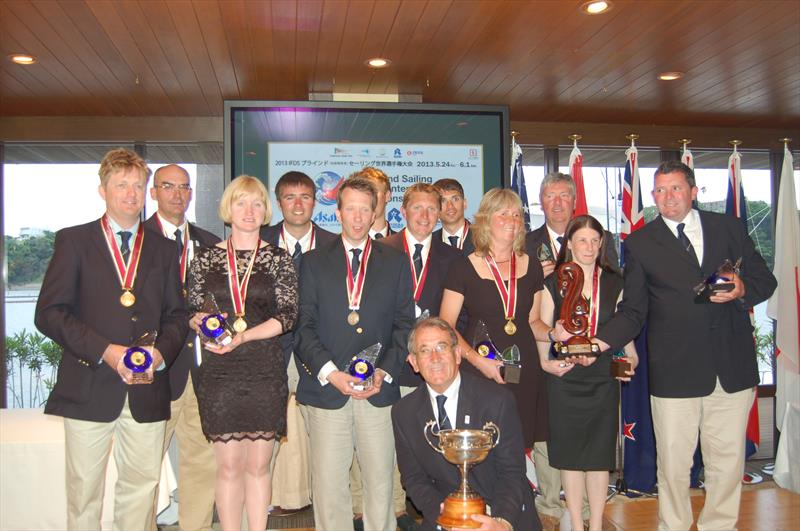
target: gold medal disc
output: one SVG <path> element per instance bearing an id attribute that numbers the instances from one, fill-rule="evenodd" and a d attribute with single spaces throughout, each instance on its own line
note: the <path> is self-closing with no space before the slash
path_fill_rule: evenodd
<path id="1" fill-rule="evenodd" d="M 242 333 L 246 330 L 248 326 L 246 321 L 245 321 L 243 317 L 238 317 L 234 323 L 233 326 L 234 330 L 238 333 Z"/>
<path id="2" fill-rule="evenodd" d="M 508 320 L 504 327 L 504 330 L 507 335 L 513 335 L 517 332 L 517 328 L 513 320 Z"/>
<path id="3" fill-rule="evenodd" d="M 125 290 L 120 297 L 120 301 L 121 305 L 127 308 L 133 306 L 135 303 L 136 299 L 134 295 L 131 291 Z"/>
<path id="4" fill-rule="evenodd" d="M 347 317 L 347 321 L 349 325 L 354 326 L 358 324 L 360 319 L 359 315 L 357 311 L 354 310 L 349 313 Z"/>
<path id="5" fill-rule="evenodd" d="M 483 344 L 482 344 L 478 346 L 477 351 L 479 355 L 483 357 L 487 357 L 490 351 L 489 347 Z"/>

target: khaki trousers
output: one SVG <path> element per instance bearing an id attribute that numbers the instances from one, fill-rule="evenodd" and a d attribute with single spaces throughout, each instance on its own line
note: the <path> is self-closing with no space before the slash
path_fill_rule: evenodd
<path id="1" fill-rule="evenodd" d="M 361 471 L 357 460 L 354 459 L 350 472 L 350 483 L 354 514 L 363 514 L 363 487 L 361 479 Z M 407 513 L 406 498 L 406 493 L 402 486 L 400 473 L 397 464 L 395 464 L 393 483 L 393 503 L 396 516 Z M 414 391 L 417 387 L 404 386 L 400 386 L 401 399 Z"/>
<path id="2" fill-rule="evenodd" d="M 101 517 L 106 469 L 112 448 L 118 473 L 115 489 L 114 518 L 113 528 L 126 531 L 147 530 L 154 526 L 156 492 L 160 475 L 165 422 L 139 423 L 132 416 L 126 400 L 119 417 L 113 422 L 95 422 L 64 418 L 67 504 L 67 527 L 72 531 L 101 530 Z"/>
<path id="3" fill-rule="evenodd" d="M 656 440 L 659 500 L 659 530 L 689 530 L 693 521 L 689 490 L 690 472 L 699 432 L 705 469 L 705 503 L 697 522 L 697 530 L 735 530 L 738 518 L 744 460 L 746 422 L 755 394 L 754 388 L 732 393 L 724 392 L 718 380 L 714 390 L 709 396 L 692 398 L 669 398 L 651 397 L 652 416 Z"/>
<path id="4" fill-rule="evenodd" d="M 534 466 L 538 482 L 537 486 L 541 494 L 535 498 L 535 505 L 538 513 L 561 519 L 566 510 L 565 504 L 560 500 L 561 482 L 561 471 L 550 466 L 546 441 L 534 442 L 533 452 Z M 588 520 L 590 515 L 587 495 L 584 490 L 582 513 L 583 520 Z"/>
<path id="5" fill-rule="evenodd" d="M 341 409 L 330 410 L 308 406 L 302 408 L 308 424 L 310 440 L 314 516 L 317 529 L 329 531 L 353 529 L 352 499 L 349 484 L 349 473 L 355 452 L 361 467 L 364 488 L 363 517 L 365 531 L 396 530 L 396 520 L 392 501 L 393 487 L 393 475 L 391 471 L 396 467 L 391 416 L 391 407 L 374 407 L 366 400 L 350 399 Z"/>
<path id="6" fill-rule="evenodd" d="M 198 403 L 190 375 L 183 393 L 179 398 L 171 403 L 171 418 L 167 421 L 164 442 L 164 452 L 166 453 L 173 435 L 177 436 L 178 450 L 178 474 L 179 526 L 182 531 L 211 531 L 215 496 L 216 462 L 212 444 L 207 441 L 202 431 Z"/>

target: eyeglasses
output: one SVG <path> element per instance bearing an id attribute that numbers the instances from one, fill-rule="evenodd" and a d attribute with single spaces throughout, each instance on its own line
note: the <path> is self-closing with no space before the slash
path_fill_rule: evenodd
<path id="1" fill-rule="evenodd" d="M 177 189 L 182 192 L 186 192 L 191 190 L 191 184 L 182 184 L 176 185 L 173 183 L 165 182 L 154 186 L 155 188 L 159 188 L 166 192 L 172 191 Z"/>
<path id="2" fill-rule="evenodd" d="M 455 345 L 444 342 L 440 342 L 432 348 L 425 346 L 421 348 L 415 352 L 416 355 L 422 357 L 429 357 L 435 353 L 440 354 L 451 352 Z"/>

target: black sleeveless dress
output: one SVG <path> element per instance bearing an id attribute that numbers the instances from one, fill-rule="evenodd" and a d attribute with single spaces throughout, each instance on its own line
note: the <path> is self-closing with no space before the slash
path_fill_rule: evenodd
<path id="1" fill-rule="evenodd" d="M 464 295 L 464 307 L 468 314 L 468 323 L 464 338 L 470 345 L 473 341 L 477 321 L 482 320 L 487 326 L 491 339 L 501 351 L 515 344 L 520 350 L 522 369 L 519 384 L 506 384 L 506 388 L 514 394 L 523 430 L 524 444 L 526 448 L 532 447 L 534 442 L 547 441 L 547 400 L 544 376 L 539 360 L 534 337 L 528 319 L 535 293 L 543 288 L 541 269 L 537 267 L 529 267 L 527 273 L 518 279 L 517 290 L 516 322 L 517 330 L 514 335 L 508 336 L 503 329 L 505 324 L 503 304 L 494 281 L 479 277 L 468 257 L 462 257 L 454 261 L 444 284 L 444 288 Z M 485 377 L 468 362 L 461 362 L 462 370 L 470 370 L 481 377 Z"/>
<path id="2" fill-rule="evenodd" d="M 286 412 L 288 396 L 287 376 L 280 336 L 269 339 L 250 341 L 224 355 L 217 355 L 203 349 L 203 362 L 199 368 L 196 386 L 202 430 L 211 442 L 225 442 L 231 440 L 280 438 L 286 434 Z M 275 317 L 282 325 L 284 330 L 290 330 L 295 324 L 298 308 L 298 287 L 296 271 L 288 252 L 268 244 L 258 250 L 248 287 L 245 311 L 245 318 L 250 328 Z M 235 317 L 227 277 L 226 249 L 211 247 L 200 251 L 191 264 L 189 283 L 189 301 L 190 313 L 200 311 L 208 294 L 213 294 L 220 311 L 228 313 L 231 326 Z M 237 251 L 237 266 L 240 278 L 246 270 L 253 251 Z"/>
<path id="3" fill-rule="evenodd" d="M 607 352 L 601 355 L 597 361 L 588 367 L 576 366 L 560 378 L 551 374 L 546 374 L 549 409 L 549 428 L 548 451 L 551 466 L 558 469 L 590 471 L 611 470 L 615 468 L 615 454 L 618 425 L 619 384 L 610 374 L 611 353 Z M 623 287 L 622 276 L 604 270 L 600 276 L 598 331 L 615 314 L 618 297 Z M 563 301 L 556 290 L 556 274 L 545 279 L 544 285 L 553 298 L 555 305 L 554 315 L 558 316 Z"/>

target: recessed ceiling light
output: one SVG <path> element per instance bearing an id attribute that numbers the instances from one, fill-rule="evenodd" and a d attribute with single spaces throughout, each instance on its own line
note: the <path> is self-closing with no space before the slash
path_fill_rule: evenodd
<path id="1" fill-rule="evenodd" d="M 7 57 L 12 61 L 17 64 L 24 65 L 30 65 L 36 63 L 37 61 L 36 57 L 28 54 L 16 53 L 18 54 L 12 54 Z"/>
<path id="2" fill-rule="evenodd" d="M 595 0 L 591 1 L 585 2 L 581 5 L 581 11 L 587 14 L 593 15 L 600 14 L 604 13 L 610 10 L 612 6 L 612 2 L 608 0 Z"/>
<path id="3" fill-rule="evenodd" d="M 391 61 L 387 59 L 383 58 L 376 57 L 368 60 L 364 63 L 368 66 L 372 68 L 384 68 L 390 65 Z"/>
<path id="4" fill-rule="evenodd" d="M 676 80 L 684 76 L 683 72 L 675 71 L 670 71 L 668 72 L 663 72 L 657 76 L 660 80 L 669 81 Z"/>

